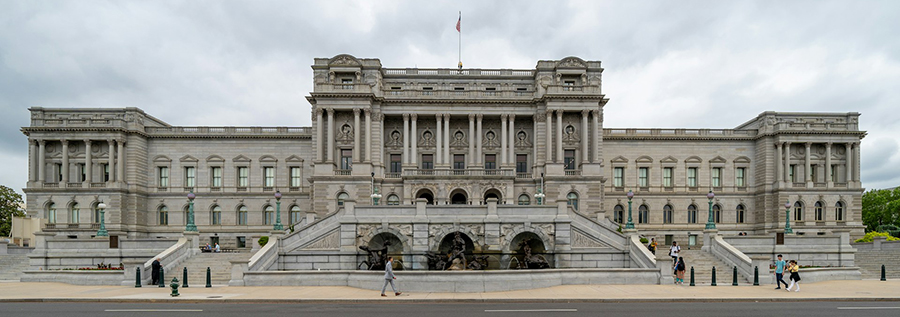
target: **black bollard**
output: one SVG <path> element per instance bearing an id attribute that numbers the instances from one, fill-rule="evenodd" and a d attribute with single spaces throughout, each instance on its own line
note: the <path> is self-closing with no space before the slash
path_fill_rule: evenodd
<path id="1" fill-rule="evenodd" d="M 733 269 L 733 281 L 732 286 L 738 286 L 737 270 L 736 265 Z"/>
<path id="2" fill-rule="evenodd" d="M 135 288 L 139 288 L 142 287 L 141 274 L 141 268 L 140 266 L 136 267 L 136 268 Z"/>
<path id="3" fill-rule="evenodd" d="M 188 288 L 189 287 L 188 282 L 188 272 L 187 267 L 184 267 L 183 270 L 183 283 L 182 287 L 184 288 Z"/>
<path id="4" fill-rule="evenodd" d="M 158 287 L 163 288 L 167 287 L 166 286 L 165 284 L 164 273 L 164 268 L 160 266 L 159 273 Z"/>
<path id="5" fill-rule="evenodd" d="M 759 286 L 759 279 L 758 266 L 755 266 L 754 269 L 754 276 L 753 285 L 755 286 Z"/>
<path id="6" fill-rule="evenodd" d="M 690 282 L 689 286 L 695 286 L 695 279 L 694 272 L 694 268 L 692 265 L 690 273 Z"/>
<path id="7" fill-rule="evenodd" d="M 885 265 L 882 265 L 881 268 L 881 281 L 886 281 L 886 274 Z"/>
<path id="8" fill-rule="evenodd" d="M 717 286 L 716 279 L 716 270 L 715 266 L 713 266 L 712 271 L 711 287 L 712 286 Z"/>
<path id="9" fill-rule="evenodd" d="M 209 267 L 208 266 L 206 273 L 206 286 L 207 288 L 211 288 L 212 287 L 211 282 L 211 271 Z"/>

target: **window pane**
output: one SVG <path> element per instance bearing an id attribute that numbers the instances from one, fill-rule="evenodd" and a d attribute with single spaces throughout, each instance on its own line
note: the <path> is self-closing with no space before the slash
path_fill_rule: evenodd
<path id="1" fill-rule="evenodd" d="M 522 155 L 520 154 L 516 156 L 516 172 L 519 173 L 527 173 L 528 171 L 528 166 L 527 155 Z"/>
<path id="2" fill-rule="evenodd" d="M 712 171 L 712 186 L 714 187 L 718 187 L 722 186 L 720 184 L 721 168 L 713 168 Z"/>
<path id="3" fill-rule="evenodd" d="M 168 184 L 169 172 L 167 167 L 159 167 L 159 187 L 168 187 Z"/>
<path id="4" fill-rule="evenodd" d="M 292 167 L 290 168 L 291 180 L 291 187 L 301 187 L 302 183 L 301 174 L 301 168 L 299 167 Z"/>
<path id="5" fill-rule="evenodd" d="M 692 167 L 688 169 L 688 186 L 691 187 L 697 187 L 697 169 L 696 167 Z"/>
<path id="6" fill-rule="evenodd" d="M 494 154 L 486 154 L 485 157 L 485 169 L 496 169 L 496 155 Z"/>
<path id="7" fill-rule="evenodd" d="M 460 154 L 455 154 L 453 157 L 454 162 L 453 163 L 453 168 L 456 169 L 465 169 L 465 156 Z"/>
<path id="8" fill-rule="evenodd" d="M 642 187 L 648 187 L 648 179 L 649 169 L 646 167 L 643 167 L 639 168 L 639 186 Z"/>
<path id="9" fill-rule="evenodd" d="M 247 187 L 249 183 L 249 178 L 248 180 L 249 172 L 249 168 L 247 167 L 239 167 L 238 170 L 238 186 L 241 187 Z"/>
<path id="10" fill-rule="evenodd" d="M 672 180 L 673 168 L 669 167 L 665 167 L 663 171 L 663 185 L 666 187 L 672 187 Z"/>
<path id="11" fill-rule="evenodd" d="M 194 171 L 195 171 L 194 167 L 186 167 L 185 170 L 185 187 L 193 187 L 195 186 L 194 179 L 195 176 Z"/>
<path id="12" fill-rule="evenodd" d="M 624 183 L 624 168 L 622 167 L 615 167 L 614 172 L 614 186 L 617 187 L 622 187 Z"/>
<path id="13" fill-rule="evenodd" d="M 565 150 L 564 153 L 564 159 L 565 169 L 575 169 L 575 151 L 573 150 Z"/>
<path id="14" fill-rule="evenodd" d="M 274 187 L 275 185 L 275 168 L 273 167 L 265 167 L 263 171 L 264 171 L 264 186 L 267 187 Z"/>
<path id="15" fill-rule="evenodd" d="M 393 173 L 400 173 L 402 170 L 402 158 L 401 154 L 391 154 L 390 159 L 390 172 Z"/>

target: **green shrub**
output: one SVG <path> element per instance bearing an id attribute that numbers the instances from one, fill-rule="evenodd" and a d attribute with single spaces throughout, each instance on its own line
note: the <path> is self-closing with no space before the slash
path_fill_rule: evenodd
<path id="1" fill-rule="evenodd" d="M 649 242 L 650 241 L 646 238 L 642 237 L 640 238 L 640 242 L 645 244 Z"/>
<path id="2" fill-rule="evenodd" d="M 889 233 L 885 232 L 879 232 L 874 231 L 867 233 L 864 237 L 856 240 L 855 242 L 873 242 L 874 237 L 887 237 L 887 241 L 896 241 L 900 240 L 900 238 L 892 237 Z"/>
<path id="3" fill-rule="evenodd" d="M 258 243 L 260 246 L 261 247 L 265 246 L 267 243 L 269 239 L 268 236 L 263 236 L 259 238 Z"/>

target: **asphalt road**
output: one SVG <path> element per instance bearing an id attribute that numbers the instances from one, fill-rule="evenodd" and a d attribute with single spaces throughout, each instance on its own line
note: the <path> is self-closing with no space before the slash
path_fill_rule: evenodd
<path id="1" fill-rule="evenodd" d="M 425 303 L 400 304 L 285 304 L 219 303 L 198 304 L 136 303 L 0 303 L 0 316 L 27 316 L 84 317 L 121 316 L 212 316 L 219 317 L 242 316 L 319 316 L 336 317 L 347 316 L 384 317 L 411 316 L 446 317 L 493 316 L 514 316 L 518 317 L 535 316 L 688 316 L 696 317 L 709 316 L 811 316 L 821 317 L 861 315 L 884 316 L 900 316 L 900 302 L 812 302 L 718 302 L 668 303 L 584 303 L 560 304 L 524 303 L 520 304 L 460 303 L 445 304 Z"/>

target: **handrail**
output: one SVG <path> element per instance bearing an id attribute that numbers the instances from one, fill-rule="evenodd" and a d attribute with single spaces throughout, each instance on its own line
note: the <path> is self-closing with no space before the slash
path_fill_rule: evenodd
<path id="1" fill-rule="evenodd" d="M 710 241 L 710 245 L 709 247 L 710 253 L 730 266 L 736 267 L 740 274 L 748 280 L 752 280 L 753 276 L 754 264 L 750 257 L 745 254 L 727 242 L 719 235 L 715 235 Z"/>
<path id="2" fill-rule="evenodd" d="M 620 233 L 604 224 L 575 211 L 568 205 L 568 213 L 573 222 L 574 225 L 582 229 L 582 231 L 586 231 L 585 229 L 595 232 L 598 236 L 597 238 L 609 244 L 614 248 L 620 250 L 627 250 L 627 245 L 626 237 Z"/>
<path id="3" fill-rule="evenodd" d="M 278 259 L 278 249 L 276 246 L 279 242 L 278 237 L 272 236 L 266 244 L 249 259 L 248 271 L 264 271 L 273 263 Z"/>
<path id="4" fill-rule="evenodd" d="M 192 246 L 189 239 L 182 237 L 176 243 L 160 253 L 154 256 L 145 262 L 142 267 L 143 272 L 149 272 L 155 259 L 160 259 L 163 269 L 168 271 L 176 267 L 192 255 L 192 249 L 197 246 Z M 125 270 L 125 274 L 124 281 L 134 281 L 133 273 L 128 270 Z M 152 277 L 148 274 L 145 274 L 143 280 L 148 281 Z"/>
<path id="5" fill-rule="evenodd" d="M 629 239 L 630 243 L 629 256 L 631 260 L 639 265 L 643 268 L 657 268 L 657 262 L 655 257 L 643 244 L 640 240 L 639 235 L 634 234 Z"/>

